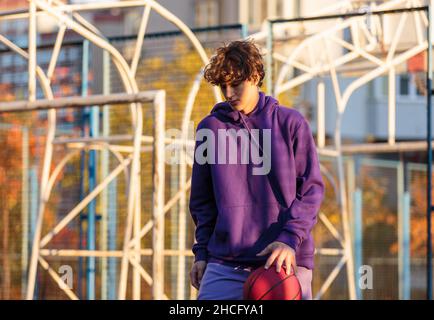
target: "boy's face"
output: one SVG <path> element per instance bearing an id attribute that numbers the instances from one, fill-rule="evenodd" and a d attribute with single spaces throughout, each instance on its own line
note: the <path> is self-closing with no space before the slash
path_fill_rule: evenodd
<path id="1" fill-rule="evenodd" d="M 220 85 L 220 87 L 225 98 L 230 104 L 233 108 L 239 111 L 251 111 L 247 109 L 252 108 L 252 104 L 256 105 L 257 98 L 258 94 L 258 88 L 256 83 L 250 80 L 246 80 L 238 84 L 233 84 L 229 83 Z"/>

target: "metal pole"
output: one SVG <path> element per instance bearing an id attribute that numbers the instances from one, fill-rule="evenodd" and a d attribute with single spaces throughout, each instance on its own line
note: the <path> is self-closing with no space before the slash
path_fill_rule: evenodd
<path id="1" fill-rule="evenodd" d="M 43 213 L 46 202 L 44 193 L 49 176 L 52 154 L 52 139 L 54 138 L 55 120 L 56 122 L 55 111 L 51 110 L 48 113 L 48 126 L 46 144 L 44 155 L 43 165 L 41 179 L 41 183 L 38 213 L 34 234 L 32 246 L 31 257 L 29 267 L 27 292 L 26 293 L 26 299 L 30 300 L 34 298 L 34 289 L 35 291 L 40 245 L 40 238 L 42 230 L 43 217 Z M 29 4 L 29 68 L 28 72 L 29 92 L 29 100 L 32 101 L 36 99 L 36 6 L 33 0 Z"/>
<path id="2" fill-rule="evenodd" d="M 354 269 L 356 270 L 355 275 L 357 278 L 358 273 L 357 273 L 362 265 L 363 249 L 363 226 L 362 209 L 363 203 L 362 196 L 362 192 L 358 187 L 354 192 L 353 196 L 354 196 L 353 200 L 354 208 L 353 224 L 354 240 L 354 255 L 355 265 Z M 356 286 L 356 294 L 358 300 L 363 300 L 363 295 L 360 286 Z"/>
<path id="3" fill-rule="evenodd" d="M 241 26 L 241 36 L 244 40 L 245 39 L 248 37 L 248 25 L 245 23 L 244 22 Z"/>
<path id="4" fill-rule="evenodd" d="M 185 265 L 182 265 L 180 261 L 180 257 L 176 260 L 172 257 L 170 257 L 171 277 L 172 279 L 171 284 L 176 290 L 176 295 L 175 297 L 178 301 L 183 299 L 186 297 L 181 295 L 181 291 L 184 285 L 185 279 L 181 279 L 180 274 L 185 267 Z M 177 227 L 170 233 L 171 237 L 171 247 L 180 249 L 180 239 L 179 232 L 180 234 L 179 212 L 179 203 L 175 203 L 171 206 L 170 217 L 170 224 Z M 170 198 L 173 199 L 179 191 L 180 187 L 180 166 L 173 164 L 169 166 L 170 170 Z"/>
<path id="5" fill-rule="evenodd" d="M 88 95 L 88 83 L 89 61 L 89 40 L 83 40 L 82 65 L 82 96 L 84 97 Z M 95 261 L 93 257 L 88 257 L 86 260 L 86 293 L 87 299 L 92 300 L 94 299 L 94 273 L 92 273 L 92 267 Z M 82 168 L 83 195 L 91 191 L 95 187 L 91 185 L 92 183 L 92 162 L 91 155 L 92 151 L 90 151 L 87 166 L 85 161 Z M 82 215 L 83 220 L 87 220 L 87 236 L 86 247 L 88 250 L 92 250 L 92 232 L 94 231 L 92 217 L 92 202 L 88 205 L 87 215 Z M 88 134 L 91 135 L 92 130 L 91 126 L 92 118 L 90 110 L 86 107 L 84 111 L 84 129 L 89 124 L 88 131 L 84 130 L 84 137 Z M 84 171 L 88 171 L 88 183 L 87 188 L 85 188 L 84 175 Z M 80 235 L 83 235 L 82 231 Z"/>
<path id="6" fill-rule="evenodd" d="M 388 76 L 388 88 L 389 92 L 388 97 L 388 143 L 392 146 L 395 142 L 396 126 L 396 75 L 395 68 L 392 67 L 389 71 Z"/>
<path id="7" fill-rule="evenodd" d="M 133 231 L 134 237 L 138 237 L 134 244 L 134 258 L 140 265 L 141 261 L 141 256 L 140 252 L 141 246 L 141 238 L 139 237 L 141 222 L 141 184 L 140 181 L 137 185 L 137 192 L 135 193 L 136 201 L 134 209 L 134 216 Z M 132 277 L 133 284 L 132 289 L 132 298 L 135 300 L 140 300 L 141 296 L 141 276 L 138 268 L 133 268 Z M 141 178 L 141 175 L 138 176 L 139 182 Z"/>
<path id="8" fill-rule="evenodd" d="M 79 196 L 80 202 L 83 200 L 85 192 L 85 186 L 84 179 L 85 167 L 86 153 L 83 149 L 80 153 L 80 194 Z M 77 293 L 79 299 L 82 299 L 83 294 L 82 290 L 83 268 L 83 259 L 80 255 L 78 262 Z M 83 220 L 85 215 L 83 211 L 79 216 L 78 226 L 79 232 L 79 249 L 82 250 L 83 248 Z M 80 118 L 81 123 L 82 131 L 83 129 L 82 135 L 85 136 L 86 120 L 85 110 L 83 110 L 81 116 L 81 120 Z"/>
<path id="9" fill-rule="evenodd" d="M 87 219 L 87 250 L 96 250 L 96 200 L 94 199 L 89 203 Z M 90 301 L 95 299 L 95 271 L 96 262 L 95 257 L 89 257 L 87 263 L 87 297 Z M 97 172 L 96 171 L 97 159 L 96 150 L 89 150 L 89 192 L 93 191 L 96 185 Z M 90 116 L 90 137 L 97 137 L 99 130 L 99 107 L 91 107 Z"/>
<path id="10" fill-rule="evenodd" d="M 103 191 L 101 194 L 101 230 L 100 243 L 102 251 L 106 251 L 108 244 L 108 195 L 109 189 Z M 102 53 L 103 60 L 102 64 L 103 94 L 108 94 L 110 91 L 110 63 L 108 52 L 104 51 Z M 107 258 L 102 258 L 101 263 L 101 299 L 106 301 L 108 294 L 108 267 Z M 108 137 L 110 133 L 109 112 L 109 106 L 105 104 L 102 108 L 102 137 Z M 109 151 L 105 149 L 101 152 L 101 174 L 103 178 L 108 175 L 109 167 Z"/>
<path id="11" fill-rule="evenodd" d="M 107 242 L 108 250 L 112 251 L 116 250 L 117 228 L 117 177 L 108 185 L 108 203 L 102 207 L 107 209 L 104 215 L 102 233 L 106 233 L 103 243 Z M 112 257 L 108 259 L 106 282 L 106 297 L 111 300 L 116 299 L 117 267 L 117 259 Z M 103 55 L 103 94 L 110 94 L 111 90 L 111 73 L 110 75 L 111 65 L 110 56 L 108 52 L 104 50 Z M 110 106 L 106 104 L 103 108 L 103 136 L 107 138 L 110 134 Z M 110 159 L 106 150 L 102 152 L 103 162 L 102 168 L 104 177 L 108 174 L 110 163 Z M 103 271 L 103 275 L 105 275 L 105 268 Z"/>
<path id="12" fill-rule="evenodd" d="M 53 99 L 39 99 L 33 102 L 31 102 L 24 100 L 0 103 L 0 113 L 11 113 L 35 111 L 55 109 L 76 108 L 86 108 L 91 105 L 96 106 L 108 104 L 134 104 L 140 102 L 152 102 L 156 93 L 155 91 L 148 91 L 140 92 L 138 91 L 134 93 L 118 93 L 106 95 L 97 95 L 64 97 Z M 63 133 L 61 129 L 58 129 L 59 133 Z"/>
<path id="13" fill-rule="evenodd" d="M 82 97 L 87 96 L 87 67 L 88 69 L 87 52 L 85 42 L 82 42 L 81 46 L 83 59 L 82 60 L 82 65 L 81 76 L 82 82 L 81 93 Z M 82 149 L 80 157 L 80 202 L 83 200 L 87 191 L 85 180 L 86 166 L 86 162 L 87 152 Z M 80 255 L 78 265 L 78 289 L 77 291 L 79 299 L 82 299 L 83 295 L 82 281 L 84 272 L 83 267 L 83 258 Z M 82 136 L 86 137 L 88 133 L 88 116 L 89 112 L 87 107 L 81 111 L 81 122 Z M 82 250 L 83 248 L 83 242 L 84 238 L 83 233 L 83 222 L 86 218 L 87 209 L 82 211 L 79 216 L 79 249 Z"/>
<path id="14" fill-rule="evenodd" d="M 432 245 L 431 222 L 432 209 L 433 210 L 431 193 L 432 189 L 432 161 L 431 122 L 432 89 L 432 43 L 431 38 L 432 16 L 431 18 L 432 11 L 431 4 L 427 8 L 428 23 L 427 32 L 428 49 L 427 56 L 427 106 L 427 136 L 426 138 L 428 146 L 427 155 L 427 217 L 426 215 L 427 223 L 427 299 L 432 301 Z"/>
<path id="15" fill-rule="evenodd" d="M 164 292 L 164 219 L 164 194 L 165 168 L 164 151 L 165 147 L 164 139 L 165 117 L 165 91 L 161 91 L 157 96 L 153 107 L 154 115 L 154 123 L 153 164 L 153 207 L 152 216 L 154 228 L 153 227 L 152 242 L 153 246 L 152 265 L 153 284 L 152 285 L 152 297 L 157 300 L 162 299 Z"/>
<path id="16" fill-rule="evenodd" d="M 240 23 L 244 24 L 244 25 L 248 24 L 249 16 L 249 9 L 250 3 L 249 5 L 249 0 L 240 0 L 239 3 L 239 19 Z M 243 38 L 245 38 L 244 35 Z"/>
<path id="17" fill-rule="evenodd" d="M 357 282 L 358 275 L 358 271 L 362 264 L 362 229 L 363 224 L 362 215 L 362 193 L 360 189 L 356 187 L 356 174 L 359 170 L 355 167 L 358 165 L 354 156 L 348 157 L 347 167 L 348 177 L 347 176 L 349 194 L 350 198 L 349 205 L 349 212 L 351 212 L 350 219 L 351 226 L 353 238 L 352 239 L 352 243 L 354 255 L 354 282 Z M 362 293 L 360 287 L 356 285 L 356 299 L 362 299 Z"/>
<path id="18" fill-rule="evenodd" d="M 33 166 L 30 170 L 29 174 L 30 192 L 30 212 L 29 239 L 27 244 L 28 248 L 28 251 L 31 251 L 32 244 L 31 240 L 34 239 L 36 226 L 37 222 L 38 208 L 38 202 L 39 188 L 37 172 L 38 172 L 37 167 Z M 34 296 L 37 297 L 38 295 L 38 286 L 36 282 L 34 290 Z M 29 284 L 27 282 L 27 291 Z"/>
<path id="19" fill-rule="evenodd" d="M 87 250 L 95 250 L 95 246 L 96 240 L 95 236 L 96 206 L 95 200 L 92 200 L 89 204 L 87 218 Z M 95 300 L 95 257 L 87 257 L 86 283 L 87 299 L 91 300 Z M 89 49 L 89 40 L 83 40 L 83 54 L 82 77 L 82 96 L 87 96 L 89 83 L 88 78 L 90 60 Z M 96 181 L 96 157 L 95 150 L 91 150 L 89 153 L 88 172 L 88 191 L 91 192 L 95 187 Z M 92 107 L 89 113 L 89 136 L 92 137 L 98 136 L 98 107 Z"/>
<path id="20" fill-rule="evenodd" d="M 115 251 L 117 247 L 117 195 L 117 177 L 108 185 L 109 191 L 108 224 L 108 250 Z M 108 263 L 108 299 L 112 300 L 116 299 L 117 286 L 117 268 L 118 262 L 116 258 L 110 257 Z"/>
<path id="21" fill-rule="evenodd" d="M 410 232 L 409 228 L 410 224 L 410 209 L 409 202 L 410 196 L 405 186 L 405 170 L 402 156 L 401 160 L 398 164 L 397 169 L 397 184 L 398 206 L 398 239 L 399 243 L 398 247 L 399 267 L 399 299 L 408 300 L 410 299 L 410 293 L 411 289 L 410 284 Z"/>
<path id="22" fill-rule="evenodd" d="M 22 179 L 22 199 L 21 197 L 22 204 L 21 208 L 22 228 L 22 255 L 21 259 L 22 263 L 22 296 L 25 297 L 26 288 L 27 280 L 28 256 L 29 222 L 29 131 L 26 125 L 22 129 L 22 166 L 23 170 Z"/>
<path id="23" fill-rule="evenodd" d="M 36 39 L 37 35 L 36 26 L 36 6 L 34 1 L 30 1 L 29 6 L 29 21 L 28 40 L 29 46 L 28 53 L 29 57 L 28 62 L 28 100 L 33 102 L 36 98 L 36 66 L 37 62 L 36 49 Z"/>
<path id="24" fill-rule="evenodd" d="M 427 6 L 421 6 L 417 7 L 403 8 L 398 9 L 382 10 L 365 12 L 347 13 L 343 13 L 327 15 L 307 17 L 302 17 L 287 19 L 272 19 L 271 21 L 275 23 L 303 22 L 310 21 L 314 21 L 336 19 L 347 19 L 352 17 L 356 17 L 368 15 L 376 15 L 395 14 L 407 12 L 413 12 L 427 10 Z"/>

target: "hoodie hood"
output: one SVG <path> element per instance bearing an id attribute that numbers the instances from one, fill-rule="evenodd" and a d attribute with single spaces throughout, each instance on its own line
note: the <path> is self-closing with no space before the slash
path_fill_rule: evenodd
<path id="1" fill-rule="evenodd" d="M 239 111 L 235 109 L 226 101 L 218 103 L 213 107 L 210 113 L 212 114 L 214 113 L 221 118 L 237 123 L 242 122 L 243 118 L 245 119 L 249 119 L 257 116 L 263 112 L 270 112 L 278 104 L 277 100 L 270 96 L 266 96 L 264 92 L 260 91 L 259 94 L 259 99 L 257 104 L 253 110 L 249 115 L 244 115 Z"/>

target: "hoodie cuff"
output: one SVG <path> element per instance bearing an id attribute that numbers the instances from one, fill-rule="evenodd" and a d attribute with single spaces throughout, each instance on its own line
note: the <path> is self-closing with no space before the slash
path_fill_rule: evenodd
<path id="1" fill-rule="evenodd" d="M 207 261 L 208 255 L 207 249 L 205 247 L 204 249 L 200 249 L 195 252 L 195 261 L 193 262 L 202 261 Z"/>
<path id="2" fill-rule="evenodd" d="M 301 242 L 298 236 L 284 229 L 276 239 L 275 241 L 278 241 L 286 244 L 292 248 L 296 253 L 298 249 Z"/>

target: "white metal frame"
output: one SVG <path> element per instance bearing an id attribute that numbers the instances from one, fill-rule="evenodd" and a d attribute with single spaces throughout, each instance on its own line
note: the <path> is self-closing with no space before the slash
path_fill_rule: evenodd
<path id="1" fill-rule="evenodd" d="M 300 42 L 292 51 L 283 53 L 273 52 L 273 59 L 282 63 L 274 88 L 276 96 L 315 78 L 327 74 L 331 76 L 337 107 L 336 121 L 333 146 L 325 146 L 325 91 L 323 82 L 319 81 L 317 88 L 318 97 L 317 106 L 317 136 L 318 152 L 323 155 L 335 157 L 337 162 L 338 198 L 342 219 L 343 235 L 342 237 L 324 215 L 320 213 L 320 219 L 331 233 L 341 244 L 342 249 L 319 249 L 316 253 L 328 255 L 342 255 L 341 259 L 322 285 L 315 298 L 319 300 L 330 286 L 342 268 L 346 265 L 347 271 L 347 279 L 350 299 L 356 299 L 355 275 L 350 225 L 350 217 L 343 158 L 343 154 L 347 152 L 384 152 L 388 150 L 408 150 L 412 148 L 426 147 L 426 143 L 421 142 L 399 143 L 395 142 L 396 129 L 396 87 L 395 83 L 397 66 L 428 48 L 425 31 L 429 22 L 425 13 L 415 11 L 400 14 L 398 26 L 394 31 L 388 52 L 384 59 L 376 57 L 376 51 L 380 49 L 378 37 L 383 31 L 378 16 L 372 15 L 368 19 L 363 16 L 349 18 L 345 20 L 336 19 L 336 24 L 332 27 L 308 37 Z M 349 99 L 356 90 L 370 81 L 386 73 L 389 79 L 388 140 L 388 144 L 343 145 L 341 139 L 341 128 L 343 116 Z M 344 89 L 340 88 L 338 76 L 345 66 L 355 60 L 362 58 L 372 66 Z M 364 9 L 368 11 L 380 11 L 421 6 L 425 4 L 418 0 L 394 0 L 378 5 L 372 4 Z M 404 27 L 414 28 L 416 36 L 416 46 L 402 49 L 399 46 Z M 291 23 L 284 23 L 273 28 L 273 33 L 279 34 L 295 25 Z M 350 29 L 353 39 L 352 44 L 343 38 L 343 31 L 346 27 Z M 347 49 L 337 56 L 333 56 L 331 46 Z M 267 32 L 259 32 L 251 37 L 259 41 L 267 36 Z M 343 9 L 352 9 L 351 5 L 347 0 L 337 7 Z M 295 68 L 300 71 L 298 75 L 289 79 L 291 73 Z M 413 18 L 412 23 L 409 27 L 408 18 L 411 14 Z M 319 53 L 317 47 L 323 48 Z"/>
<path id="2" fill-rule="evenodd" d="M 175 142 L 187 146 L 195 143 L 188 140 L 188 125 L 193 105 L 202 77 L 200 72 L 191 89 L 184 112 L 182 126 L 182 141 L 164 138 L 164 91 L 151 92 L 155 112 L 156 130 L 154 136 L 142 136 L 142 107 L 138 100 L 129 100 L 134 134 L 130 136 L 112 136 L 108 137 L 68 139 L 55 137 L 56 113 L 54 107 L 47 112 L 49 122 L 42 174 L 39 212 L 30 265 L 27 298 L 32 300 L 38 264 L 45 269 L 58 284 L 63 282 L 50 267 L 45 257 L 50 256 L 66 257 L 71 256 L 117 257 L 121 259 L 121 275 L 118 294 L 118 299 L 125 299 L 129 266 L 133 267 L 133 298 L 140 299 L 140 277 L 152 287 L 152 294 L 155 299 L 169 298 L 164 294 L 164 255 L 175 255 L 179 257 L 178 266 L 177 299 L 185 299 L 185 257 L 191 255 L 191 250 L 185 249 L 186 211 L 186 192 L 190 187 L 191 180 L 187 179 L 187 161 L 182 161 L 179 174 L 180 187 L 178 192 L 168 201 L 164 203 L 164 147 L 166 143 Z M 316 251 L 320 254 L 341 256 L 340 260 L 320 289 L 315 298 L 320 298 L 346 264 L 348 274 L 354 275 L 349 217 L 342 155 L 350 149 L 355 152 L 369 148 L 375 150 L 392 148 L 399 149 L 401 145 L 395 142 L 395 102 L 392 97 L 389 101 L 389 140 L 387 146 L 346 146 L 341 144 L 341 121 L 349 98 L 356 89 L 386 72 L 390 78 L 390 96 L 394 97 L 394 83 L 395 67 L 412 56 L 426 49 L 427 43 L 423 33 L 427 20 L 422 13 L 411 13 L 416 21 L 414 26 L 419 44 L 413 48 L 402 52 L 396 52 L 407 14 L 403 14 L 402 22 L 398 26 L 387 58 L 383 60 L 376 57 L 374 52 L 378 47 L 377 35 L 381 33 L 380 24 L 374 19 L 373 25 L 368 25 L 363 17 L 349 19 L 345 21 L 338 20 L 335 26 L 305 39 L 289 54 L 274 52 L 273 58 L 283 63 L 275 88 L 276 95 L 324 74 L 331 74 L 338 107 L 338 113 L 334 137 L 334 147 L 325 146 L 325 116 L 324 83 L 318 83 L 318 150 L 320 154 L 336 157 L 338 168 L 338 180 L 334 184 L 340 206 L 344 233 L 340 234 L 323 213 L 318 217 L 340 244 L 342 248 L 321 248 Z M 35 100 L 37 76 L 48 101 L 54 99 L 50 86 L 50 80 L 53 74 L 66 29 L 70 28 L 109 53 L 122 79 L 126 94 L 133 95 L 138 93 L 135 77 L 150 13 L 153 10 L 176 25 L 190 40 L 205 64 L 209 61 L 204 50 L 194 35 L 178 18 L 153 0 L 135 0 L 66 5 L 56 0 L 30 0 L 29 12 L 1 16 L 0 20 L 29 18 L 29 52 L 25 52 L 0 34 L 0 41 L 29 61 L 29 105 Z M 115 177 L 123 171 L 129 184 L 127 220 L 122 250 L 53 250 L 45 247 L 54 235 L 72 219 Z M 44 209 L 57 176 L 67 162 L 82 149 L 109 150 L 119 161 L 119 165 L 48 234 L 42 237 L 41 233 Z M 113 8 L 132 8 L 144 8 L 131 66 L 127 64 L 121 54 L 103 38 L 99 31 L 84 19 L 79 12 Z M 42 13 L 47 14 L 59 21 L 60 25 L 47 74 L 36 63 L 36 16 Z M 155 151 L 154 180 L 154 197 L 153 218 L 142 226 L 140 219 L 140 170 L 140 152 Z M 361 76 L 342 92 L 338 80 L 339 68 L 361 56 L 376 67 Z M 179 250 L 166 250 L 163 245 L 164 233 L 164 216 L 179 200 Z M 63 144 L 72 150 L 56 166 L 50 174 L 54 144 Z M 386 10 L 400 7 L 421 5 L 419 0 L 392 0 L 370 10 Z M 140 265 L 141 255 L 151 255 L 154 259 L 152 276 Z M 153 249 L 140 248 L 140 239 L 153 229 Z M 312 48 L 318 43 L 322 44 L 328 56 L 322 61 L 316 58 Z M 335 34 L 350 27 L 355 40 L 352 44 Z M 338 57 L 332 57 L 329 46 L 337 44 L 349 51 Z M 355 299 L 354 277 L 348 277 L 350 298 Z M 286 78 L 294 67 L 302 71 L 300 75 L 286 82 Z M 345 1 L 333 10 L 352 9 L 351 1 Z M 258 40 L 265 38 L 267 34 L 263 32 L 252 36 Z M 221 101 L 220 93 L 216 87 L 213 92 L 217 101 Z M 283 25 L 275 28 L 273 32 L 279 32 L 291 26 Z M 184 149 L 180 160 L 186 160 L 190 155 Z M 71 290 L 64 290 L 69 297 L 75 299 L 76 295 Z M 131 145 L 116 145 L 116 141 L 130 141 Z M 357 38 L 361 33 L 367 42 L 363 43 Z M 299 57 L 312 57 L 309 63 Z M 141 146 L 149 142 L 152 146 Z"/>
<path id="3" fill-rule="evenodd" d="M 26 298 L 33 299 L 38 264 L 47 271 L 71 299 L 77 298 L 73 291 L 68 289 L 44 257 L 49 256 L 72 256 L 117 257 L 121 259 L 121 271 L 118 292 L 118 299 L 125 299 L 129 266 L 133 267 L 133 299 L 140 299 L 140 282 L 142 277 L 152 288 L 153 299 L 168 299 L 164 292 L 164 255 L 176 255 L 180 257 L 178 267 L 180 277 L 178 283 L 178 298 L 184 298 L 185 256 L 191 255 L 191 250 L 185 250 L 186 205 L 186 194 L 192 181 L 187 180 L 186 169 L 188 161 L 184 161 L 180 173 L 181 188 L 172 199 L 164 203 L 164 152 L 166 143 L 178 143 L 188 147 L 194 146 L 194 141 L 187 140 L 189 120 L 202 77 L 200 72 L 189 95 L 184 115 L 182 129 L 182 141 L 165 138 L 165 91 L 139 93 L 135 77 L 143 45 L 143 41 L 151 9 L 176 26 L 184 33 L 199 55 L 204 65 L 208 63 L 208 58 L 201 44 L 188 27 L 174 15 L 154 0 L 144 0 L 66 5 L 58 0 L 29 0 L 29 12 L 1 15 L 0 20 L 29 19 L 29 49 L 26 53 L 0 34 L 0 41 L 19 54 L 29 60 L 29 102 L 18 102 L 2 104 L 3 110 L 16 111 L 43 108 L 48 108 L 48 128 L 41 182 L 40 196 L 37 220 L 29 269 L 29 277 Z M 122 80 L 126 94 L 118 96 L 118 100 L 129 103 L 134 134 L 130 136 L 117 136 L 71 139 L 55 137 L 56 125 L 56 107 L 80 105 L 79 98 L 67 98 L 62 101 L 55 101 L 50 86 L 66 28 L 70 28 L 95 45 L 108 52 Z M 121 172 L 124 172 L 128 183 L 128 202 L 127 217 L 122 250 L 113 251 L 101 250 L 53 250 L 46 247 L 52 238 L 73 219 Z M 90 150 L 108 150 L 118 159 L 119 165 L 103 179 L 95 189 L 71 210 L 47 235 L 41 236 L 45 207 L 49 199 L 50 193 L 58 175 L 67 163 L 83 149 Z M 110 45 L 95 27 L 79 14 L 79 12 L 115 8 L 133 8 L 144 8 L 131 65 L 129 65 L 118 51 Z M 47 74 L 36 63 L 36 17 L 41 14 L 47 14 L 59 21 L 59 28 Z M 141 226 L 140 183 L 140 153 L 154 151 L 153 181 L 154 185 L 152 219 Z M 181 202 L 179 234 L 180 246 L 179 250 L 164 250 L 164 215 L 177 201 Z M 142 136 L 142 101 L 153 102 L 154 118 L 154 136 Z M 57 144 L 63 144 L 71 150 L 50 172 L 53 154 L 53 146 Z M 142 249 L 140 246 L 141 238 L 153 230 L 153 249 Z M 142 255 L 151 255 L 153 263 L 152 276 L 143 268 L 140 261 Z M 38 76 L 47 101 L 36 101 L 36 76 Z M 216 86 L 213 90 L 216 102 L 222 101 L 220 92 Z M 116 145 L 117 141 L 130 141 L 131 145 Z M 185 160 L 191 155 L 183 148 L 182 156 Z M 102 98 L 105 104 L 110 104 L 110 95 Z M 143 95 L 148 95 L 148 100 L 143 100 Z M 142 142 L 151 145 L 142 147 Z M 88 97 L 95 100 L 100 97 Z"/>

